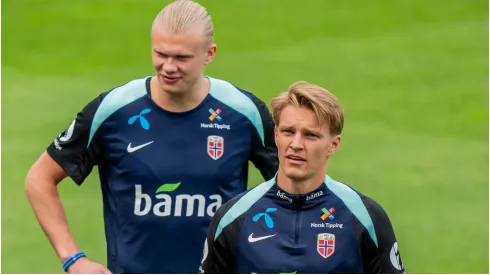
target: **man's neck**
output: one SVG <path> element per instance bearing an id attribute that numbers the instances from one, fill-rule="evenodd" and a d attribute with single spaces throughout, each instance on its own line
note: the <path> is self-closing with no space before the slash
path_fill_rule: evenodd
<path id="1" fill-rule="evenodd" d="M 297 181 L 293 179 L 287 177 L 284 173 L 280 167 L 278 172 L 277 179 L 277 184 L 280 188 L 288 193 L 293 194 L 306 194 L 311 192 L 319 188 L 324 181 L 326 171 L 322 171 L 318 173 L 309 179 Z"/>
<path id="2" fill-rule="evenodd" d="M 198 106 L 204 99 L 207 95 L 209 91 L 210 84 L 209 79 L 204 77 L 200 78 L 196 84 L 192 87 L 190 91 L 175 93 L 170 93 L 161 89 L 161 88 L 156 77 L 152 77 L 150 86 L 151 88 L 151 94 L 152 98 L 155 102 L 159 106 L 164 109 L 171 112 L 183 112 L 191 110 Z"/>

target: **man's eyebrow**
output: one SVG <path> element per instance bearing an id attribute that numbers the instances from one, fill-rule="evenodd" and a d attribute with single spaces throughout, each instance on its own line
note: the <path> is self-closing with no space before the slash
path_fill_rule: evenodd
<path id="1" fill-rule="evenodd" d="M 321 131 L 316 130 L 308 128 L 305 128 L 301 130 L 304 131 L 302 132 L 314 134 L 320 136 L 322 135 Z"/>
<path id="2" fill-rule="evenodd" d="M 181 57 L 193 57 L 194 55 L 190 53 L 185 53 L 173 54 L 165 53 L 165 51 L 162 51 L 157 49 L 153 49 L 153 51 L 159 54 L 166 55 L 164 56 Z"/>

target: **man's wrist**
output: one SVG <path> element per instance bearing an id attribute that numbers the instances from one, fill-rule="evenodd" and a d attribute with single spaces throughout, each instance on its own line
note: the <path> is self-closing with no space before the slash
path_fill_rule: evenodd
<path id="1" fill-rule="evenodd" d="M 72 255 L 65 260 L 63 262 L 62 266 L 64 271 L 67 272 L 69 267 L 74 263 L 81 258 L 86 258 L 86 254 L 84 252 L 80 251 Z"/>
<path id="2" fill-rule="evenodd" d="M 77 246 L 69 246 L 71 247 L 67 247 L 57 248 L 56 251 L 58 255 L 61 262 L 62 264 L 72 256 L 81 251 Z"/>

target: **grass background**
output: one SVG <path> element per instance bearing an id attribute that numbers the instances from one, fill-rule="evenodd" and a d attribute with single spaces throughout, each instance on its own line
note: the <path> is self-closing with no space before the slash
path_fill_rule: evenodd
<path id="1" fill-rule="evenodd" d="M 217 56 L 205 73 L 224 79 L 253 92 L 266 102 L 294 81 L 303 80 L 324 86 L 337 95 L 347 114 L 341 149 L 331 161 L 328 172 L 333 178 L 347 183 L 376 200 L 385 208 L 393 222 L 407 273 L 488 273 L 489 216 L 488 207 L 488 2 L 483 0 L 341 1 L 319 0 L 259 0 L 213 1 L 201 1 L 213 16 L 218 47 Z M 23 184 L 28 169 L 49 143 L 70 124 L 76 113 L 99 93 L 133 79 L 152 74 L 150 51 L 150 28 L 153 18 L 168 1 L 144 0 L 89 0 L 79 1 L 3 0 L 2 9 L 2 273 L 62 273 L 60 263 L 36 221 L 25 196 Z M 78 243 L 93 260 L 105 263 L 101 192 L 96 172 L 80 188 L 67 179 L 60 187 L 70 226 Z M 255 168 L 251 168 L 251 186 L 260 183 L 261 179 Z"/>

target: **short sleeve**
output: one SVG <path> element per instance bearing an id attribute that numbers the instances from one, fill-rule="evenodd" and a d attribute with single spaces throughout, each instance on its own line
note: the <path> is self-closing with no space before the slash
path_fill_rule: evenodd
<path id="1" fill-rule="evenodd" d="M 90 133 L 93 119 L 96 111 L 102 100 L 102 95 L 100 95 L 85 106 L 77 115 L 68 128 L 57 137 L 54 140 L 47 148 L 47 153 L 60 165 L 67 175 L 73 179 L 78 185 L 82 184 L 85 179 L 91 172 L 94 166 L 97 165 L 101 156 L 102 140 L 100 136 L 100 129 L 89 142 Z"/>

